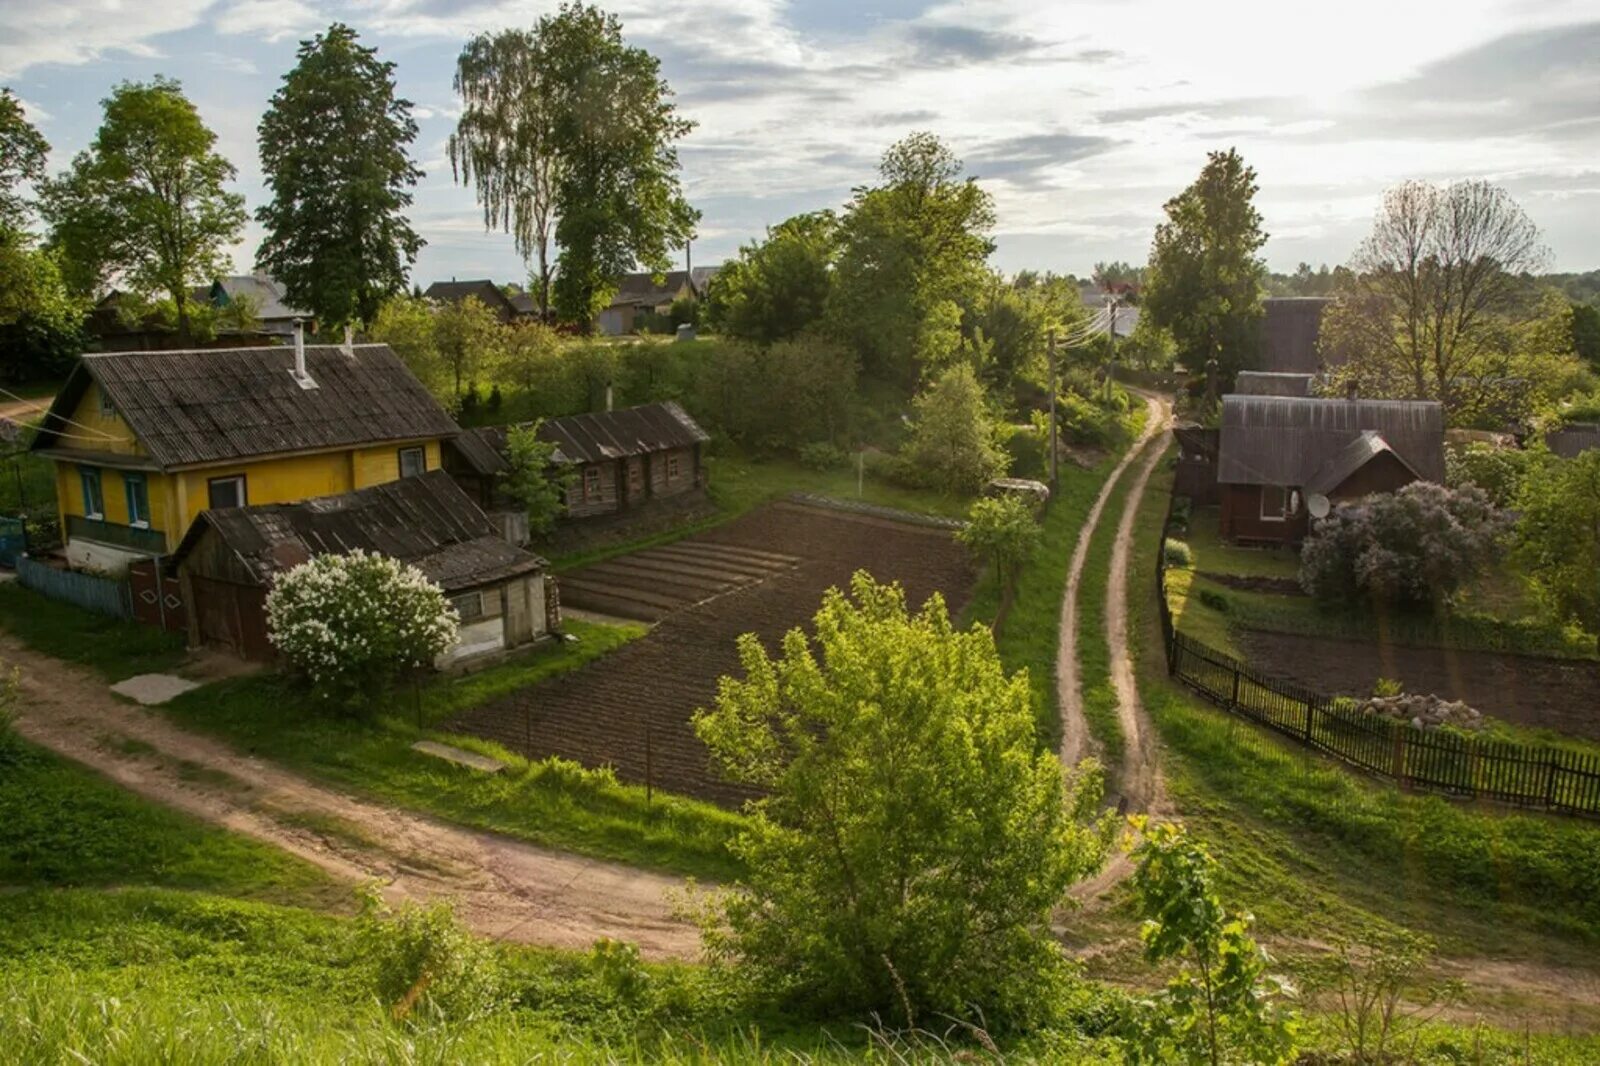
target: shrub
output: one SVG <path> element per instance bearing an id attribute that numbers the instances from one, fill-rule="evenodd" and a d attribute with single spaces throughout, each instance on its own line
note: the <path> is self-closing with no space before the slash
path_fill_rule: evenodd
<path id="1" fill-rule="evenodd" d="M 1028 503 L 1018 496 L 1009 494 L 1000 497 L 979 499 L 970 510 L 968 525 L 958 533 L 958 539 L 976 555 L 987 560 L 993 565 L 997 581 L 1002 588 L 1009 588 L 1015 583 L 1017 572 L 1031 555 L 1039 541 L 1042 531 Z"/>
<path id="2" fill-rule="evenodd" d="M 443 900 L 426 906 L 408 904 L 396 910 L 385 904 L 375 887 L 369 885 L 361 894 L 362 906 L 356 929 L 363 957 L 370 966 L 376 991 L 398 1022 L 420 1017 L 455 1023 L 478 1021 L 508 1004 L 499 957 L 488 944 L 475 938 L 457 921 L 451 904 Z"/>
<path id="3" fill-rule="evenodd" d="M 808 468 L 819 471 L 827 471 L 839 469 L 849 465 L 851 457 L 848 453 L 830 442 L 819 441 L 802 445 L 799 451 L 799 461 Z"/>
<path id="4" fill-rule="evenodd" d="M 910 465 L 908 475 L 928 486 L 953 494 L 976 492 L 989 480 L 1005 471 L 1007 457 L 997 442 L 996 424 L 987 410 L 985 394 L 971 368 L 963 364 L 946 369 L 914 402 L 916 416 L 912 436 L 902 455 Z"/>
<path id="5" fill-rule="evenodd" d="M 1375 680 L 1373 688 L 1373 697 L 1386 698 L 1395 697 L 1403 694 L 1404 690 L 1402 682 L 1396 679 L 1380 677 Z"/>
<path id="6" fill-rule="evenodd" d="M 1202 605 L 1221 613 L 1227 613 L 1230 609 L 1230 601 L 1219 591 L 1209 588 L 1201 588 L 1198 593 L 1198 599 Z"/>
<path id="7" fill-rule="evenodd" d="M 416 568 L 378 554 L 356 550 L 349 553 L 320 555 L 279 576 L 266 600 L 269 639 L 310 684 L 317 697 L 344 708 L 375 706 L 404 671 L 428 666 L 457 641 L 459 617 L 440 589 Z"/>
<path id="8" fill-rule="evenodd" d="M 1517 530 L 1517 552 L 1547 612 L 1559 622 L 1575 622 L 1600 640 L 1600 586 L 1594 578 L 1600 570 L 1600 451 L 1587 450 L 1572 459 L 1543 463 L 1530 472 L 1517 503 L 1522 511 Z"/>
<path id="9" fill-rule="evenodd" d="M 1485 491 L 1474 484 L 1455 489 L 1418 481 L 1390 494 L 1379 494 L 1351 503 L 1343 503 L 1308 536 L 1301 553 L 1300 581 L 1305 590 L 1325 604 L 1349 605 L 1371 602 L 1409 608 L 1441 607 L 1453 592 L 1487 567 L 1510 526 L 1510 518 L 1493 505 Z"/>
<path id="10" fill-rule="evenodd" d="M 1473 442 L 1447 452 L 1447 484 L 1454 489 L 1474 484 L 1483 490 L 1497 507 L 1513 506 L 1531 466 L 1541 458 L 1540 453 Z"/>
<path id="11" fill-rule="evenodd" d="M 1167 566 L 1187 568 L 1193 565 L 1192 551 L 1185 541 L 1169 538 L 1164 539 L 1163 546 L 1163 557 Z"/>
<path id="12" fill-rule="evenodd" d="M 695 369 L 693 407 L 745 447 L 760 452 L 796 450 L 809 442 L 836 439 L 847 423 L 849 406 L 857 382 L 854 356 L 827 338 L 807 334 L 763 347 L 741 341 L 712 344 Z"/>

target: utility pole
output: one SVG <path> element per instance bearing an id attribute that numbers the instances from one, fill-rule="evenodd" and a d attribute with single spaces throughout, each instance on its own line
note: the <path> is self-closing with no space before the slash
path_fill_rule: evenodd
<path id="1" fill-rule="evenodd" d="M 1119 305 L 1117 296 L 1114 292 L 1109 298 L 1109 315 L 1108 334 L 1110 354 L 1107 371 L 1106 390 L 1107 399 L 1112 395 L 1114 375 L 1116 360 L 1116 331 L 1117 313 Z"/>
<path id="2" fill-rule="evenodd" d="M 1049 415 L 1050 419 L 1049 448 L 1049 462 L 1050 482 L 1052 494 L 1056 491 L 1058 480 L 1057 416 L 1056 412 L 1058 388 L 1057 377 L 1056 344 L 1055 330 L 1052 326 L 1048 335 L 1048 356 L 1050 375 Z"/>

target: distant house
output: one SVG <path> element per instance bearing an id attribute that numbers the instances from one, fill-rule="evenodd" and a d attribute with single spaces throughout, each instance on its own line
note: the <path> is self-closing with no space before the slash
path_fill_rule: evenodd
<path id="1" fill-rule="evenodd" d="M 460 281 L 453 278 L 447 282 L 434 282 L 424 293 L 425 298 L 439 303 L 455 303 L 474 296 L 493 312 L 501 323 L 509 323 L 519 318 L 521 314 L 508 296 L 496 283 L 488 279 Z"/>
<path id="2" fill-rule="evenodd" d="M 194 298 L 218 309 L 224 308 L 242 297 L 253 304 L 259 324 L 257 333 L 286 340 L 292 336 L 295 319 L 302 319 L 307 329 L 314 329 L 311 312 L 291 307 L 285 302 L 283 288 L 276 280 L 264 274 L 258 274 L 217 277 L 210 286 L 194 290 Z"/>
<path id="3" fill-rule="evenodd" d="M 505 541 L 491 522 L 445 472 L 435 471 L 349 492 L 292 503 L 209 509 L 200 514 L 171 558 L 189 606 L 190 643 L 225 647 L 249 659 L 271 659 L 265 614 L 265 598 L 276 576 L 315 556 L 358 549 L 385 555 L 417 567 L 444 590 L 461 617 L 461 641 L 440 664 L 508 649 L 544 637 L 559 624 L 555 597 L 547 588 L 546 561 Z"/>
<path id="4" fill-rule="evenodd" d="M 1312 395 L 1315 375 L 1307 373 L 1291 373 L 1252 371 L 1240 371 L 1236 377 L 1234 393 L 1242 395 L 1291 396 L 1307 397 Z"/>
<path id="5" fill-rule="evenodd" d="M 538 437 L 555 445 L 554 462 L 573 471 L 566 498 L 567 515 L 579 519 L 623 513 L 704 488 L 703 447 L 710 437 L 679 404 L 668 402 L 543 420 Z M 498 479 L 506 470 L 507 426 L 468 429 L 447 448 L 447 467 L 484 508 L 499 508 L 504 502 Z"/>
<path id="6" fill-rule="evenodd" d="M 1269 372 L 1315 375 L 1326 369 L 1319 345 L 1322 316 L 1333 299 L 1322 297 L 1269 297 L 1264 300 L 1264 314 L 1261 326 L 1261 349 L 1258 370 Z"/>
<path id="7" fill-rule="evenodd" d="M 1216 466 L 1221 505 L 1221 533 L 1226 539 L 1296 544 L 1306 535 L 1310 513 L 1338 501 L 1395 490 L 1417 480 L 1444 481 L 1444 419 L 1441 405 L 1432 401 L 1327 399 L 1292 396 L 1228 395 L 1223 398 Z"/>
<path id="8" fill-rule="evenodd" d="M 29 450 L 54 460 L 61 527 L 69 564 L 119 574 L 132 562 L 173 552 L 196 516 L 205 509 L 288 502 L 345 492 L 440 468 L 441 442 L 461 432 L 455 422 L 386 345 L 366 344 L 349 347 L 288 345 L 230 349 L 88 353 L 80 359 L 42 420 Z"/>
<path id="9" fill-rule="evenodd" d="M 192 340 L 185 347 L 239 347 L 241 343 L 284 342 L 291 336 L 295 318 L 303 319 L 307 329 L 314 328 L 311 312 L 291 308 L 284 302 L 281 287 L 274 279 L 262 274 L 217 277 L 211 284 L 190 289 L 188 298 L 192 307 L 222 309 L 240 297 L 247 297 L 255 306 L 258 323 L 254 329 L 243 332 L 219 326 L 215 340 L 197 342 Z M 182 344 L 174 327 L 152 311 L 140 319 L 130 320 L 127 310 L 130 294 L 112 289 L 91 308 L 86 324 L 88 332 L 102 348 L 109 350 L 147 350 L 170 349 Z"/>
<path id="10" fill-rule="evenodd" d="M 623 276 L 609 306 L 600 312 L 596 325 L 601 335 L 614 336 L 635 332 L 642 318 L 649 314 L 666 315 L 677 300 L 690 297 L 698 299 L 704 295 L 704 290 L 695 280 L 696 271 L 670 271 L 658 277 L 650 272 L 633 273 Z"/>
<path id="11" fill-rule="evenodd" d="M 1570 423 L 1549 431 L 1545 436 L 1545 442 L 1550 451 L 1561 458 L 1568 459 L 1576 458 L 1582 452 L 1600 447 L 1600 424 L 1588 423 Z"/>

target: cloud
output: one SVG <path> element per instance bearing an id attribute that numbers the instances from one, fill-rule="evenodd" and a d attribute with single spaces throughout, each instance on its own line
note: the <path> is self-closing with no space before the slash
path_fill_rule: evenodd
<path id="1" fill-rule="evenodd" d="M 1060 132 L 1028 134 L 987 142 L 967 155 L 967 169 L 980 178 L 1001 179 L 1022 187 L 1048 186 L 1054 176 L 1071 164 L 1109 151 L 1120 143 L 1110 137 Z"/>
<path id="2" fill-rule="evenodd" d="M 0 77 L 14 77 L 32 67 L 52 63 L 74 65 L 86 63 L 114 51 L 147 58 L 159 54 L 151 39 L 197 25 L 214 0 L 160 0 L 148 3 L 125 4 L 117 0 L 79 0 L 75 2 L 7 3 L 4 34 L 0 38 Z"/>
<path id="3" fill-rule="evenodd" d="M 949 62 L 985 63 L 1022 56 L 1038 50 L 1043 43 L 1026 35 L 994 31 L 961 25 L 912 23 L 904 31 L 919 61 L 934 64 Z"/>
<path id="4" fill-rule="evenodd" d="M 248 35 L 272 42 L 302 35 L 307 36 L 326 25 L 326 20 L 313 8 L 300 0 L 241 0 L 214 15 L 213 24 L 220 33 L 233 36 Z"/>

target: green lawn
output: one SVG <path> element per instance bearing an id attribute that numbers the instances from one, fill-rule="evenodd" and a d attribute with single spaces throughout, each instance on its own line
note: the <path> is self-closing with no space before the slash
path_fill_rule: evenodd
<path id="1" fill-rule="evenodd" d="M 741 816 L 706 803 L 657 792 L 649 803 L 644 788 L 619 783 L 609 772 L 587 770 L 564 760 L 527 761 L 490 742 L 440 732 L 441 723 L 462 709 L 578 667 L 644 632 L 637 626 L 615 627 L 568 621 L 580 643 L 544 646 L 497 667 L 462 678 L 437 678 L 420 692 L 422 727 L 411 691 L 396 692 L 393 714 L 367 722 L 312 709 L 299 691 L 277 675 L 261 675 L 208 685 L 176 699 L 162 709 L 186 728 L 220 737 L 236 747 L 345 788 L 465 824 L 505 833 L 537 844 L 658 869 L 715 879 L 731 878 L 739 872 L 725 845 L 742 824 Z M 491 776 L 411 751 L 411 744 L 427 736 L 502 759 L 511 769 Z"/>
<path id="2" fill-rule="evenodd" d="M 1255 577 L 1296 578 L 1298 573 L 1298 553 L 1288 548 L 1256 548 L 1231 545 L 1220 539 L 1220 510 L 1213 506 L 1195 509 L 1190 516 L 1187 532 L 1180 538 L 1187 542 L 1193 554 L 1195 569 L 1207 573 Z"/>
<path id="3" fill-rule="evenodd" d="M 21 510 L 33 515 L 53 515 L 57 506 L 56 493 L 55 464 L 49 459 L 29 453 L 20 453 L 0 460 L 0 514 L 15 515 Z"/>
<path id="4" fill-rule="evenodd" d="M 152 627 L 114 619 L 45 597 L 12 581 L 0 585 L 0 626 L 36 651 L 90 668 L 113 682 L 141 673 L 169 671 L 175 668 L 185 659 L 184 642 L 180 636 Z"/>

